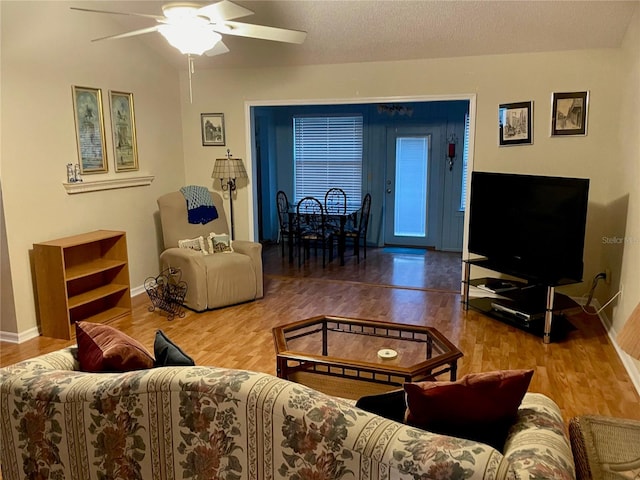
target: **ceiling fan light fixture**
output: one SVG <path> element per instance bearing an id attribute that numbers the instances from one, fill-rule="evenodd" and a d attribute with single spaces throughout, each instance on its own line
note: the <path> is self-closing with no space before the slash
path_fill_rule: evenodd
<path id="1" fill-rule="evenodd" d="M 151 14 L 102 10 L 76 7 L 69 7 L 74 10 L 98 13 L 135 16 L 154 19 L 159 25 L 157 25 L 95 39 L 92 41 L 121 39 L 158 31 L 171 45 L 182 53 L 188 55 L 191 63 L 191 55 L 201 55 L 206 52 L 208 56 L 214 56 L 230 51 L 222 41 L 222 34 L 288 43 L 302 44 L 306 36 L 306 32 L 261 25 L 237 22 L 231 20 L 253 14 L 254 12 L 229 0 L 219 0 L 204 6 L 198 3 L 186 2 L 172 2 L 162 6 L 163 16 Z"/>
<path id="2" fill-rule="evenodd" d="M 167 24 L 159 26 L 158 30 L 170 44 L 185 54 L 201 55 L 205 52 L 213 48 L 221 39 L 221 35 L 207 27 L 200 24 L 194 24 L 194 22 L 182 22 L 179 24 Z"/>
<path id="3" fill-rule="evenodd" d="M 194 3 L 171 3 L 163 6 L 162 9 L 164 15 L 169 19 L 177 19 L 195 17 L 197 10 L 202 6 Z"/>

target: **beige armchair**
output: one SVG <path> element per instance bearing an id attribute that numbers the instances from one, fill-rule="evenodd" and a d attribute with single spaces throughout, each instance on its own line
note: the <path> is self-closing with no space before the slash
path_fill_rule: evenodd
<path id="1" fill-rule="evenodd" d="M 180 240 L 191 239 L 201 236 L 206 240 L 210 233 L 230 234 L 221 196 L 211 191 L 212 198 L 218 212 L 218 218 L 205 224 L 192 224 L 188 223 L 186 200 L 180 190 L 162 196 L 157 200 L 162 227 L 165 250 L 160 255 L 161 266 L 163 270 L 169 267 L 179 268 L 182 273 L 182 278 L 187 284 L 187 291 L 184 303 L 188 308 L 199 311 L 221 307 L 253 300 L 263 297 L 262 245 L 256 242 L 235 240 L 232 243 L 233 252 L 208 254 L 178 246 Z"/>

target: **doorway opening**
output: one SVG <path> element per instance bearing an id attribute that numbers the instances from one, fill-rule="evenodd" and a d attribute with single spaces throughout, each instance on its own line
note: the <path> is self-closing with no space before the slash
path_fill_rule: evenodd
<path id="1" fill-rule="evenodd" d="M 293 170 L 293 116 L 362 113 L 365 124 L 362 175 L 362 194 L 371 193 L 373 197 L 368 239 L 368 246 L 426 247 L 451 252 L 464 252 L 466 243 L 465 198 L 467 172 L 473 169 L 473 140 L 475 109 L 475 95 L 444 97 L 384 98 L 323 101 L 266 101 L 245 103 L 250 141 L 247 158 L 255 180 L 251 190 L 253 234 L 256 240 L 266 243 L 278 241 L 278 221 L 274 195 L 279 190 L 285 191 L 290 198 L 294 198 L 295 180 Z M 398 241 L 388 239 L 389 232 L 396 233 L 389 221 L 388 212 L 400 213 L 407 212 L 395 208 L 395 198 L 390 199 L 397 187 L 408 195 L 410 190 L 397 181 L 395 150 L 397 137 L 408 146 L 409 139 L 424 137 L 425 173 L 419 216 L 425 232 L 419 236 L 422 243 L 416 244 L 412 236 L 397 235 L 402 238 Z M 451 165 L 447 158 L 447 140 L 452 137 L 459 139 L 457 147 L 458 154 Z M 462 161 L 462 140 L 465 136 L 465 121 L 468 117 L 468 156 L 466 163 Z M 388 104 L 400 105 L 413 115 L 393 115 L 389 113 L 399 109 L 380 108 Z M 388 162 L 393 150 L 394 166 L 392 170 Z M 402 170 L 401 180 L 413 177 Z M 388 192 L 390 180 L 394 187 Z M 406 198 L 403 205 L 411 205 Z"/>

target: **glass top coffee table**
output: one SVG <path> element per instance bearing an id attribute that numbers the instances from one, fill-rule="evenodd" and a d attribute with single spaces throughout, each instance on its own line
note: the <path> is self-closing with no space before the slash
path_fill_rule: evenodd
<path id="1" fill-rule="evenodd" d="M 435 328 L 378 321 L 330 316 L 318 316 L 312 318 L 275 327 L 273 331 L 277 360 L 277 377 L 294 381 L 331 395 L 354 399 L 399 388 L 406 382 L 414 382 L 432 379 L 439 375 L 449 372 L 449 379 L 456 380 L 457 362 L 464 354 Z"/>

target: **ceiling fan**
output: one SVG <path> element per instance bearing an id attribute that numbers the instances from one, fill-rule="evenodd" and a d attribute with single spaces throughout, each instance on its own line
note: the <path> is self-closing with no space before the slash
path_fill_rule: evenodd
<path id="1" fill-rule="evenodd" d="M 190 99 L 192 102 L 191 77 L 194 70 L 191 55 L 202 55 L 213 56 L 229 52 L 229 48 L 221 41 L 222 34 L 298 44 L 304 43 L 306 32 L 261 25 L 237 22 L 231 20 L 251 15 L 255 12 L 228 0 L 223 0 L 205 6 L 195 3 L 169 3 L 162 6 L 163 15 L 99 10 L 76 7 L 70 9 L 88 12 L 135 16 L 153 19 L 158 23 L 152 26 L 119 34 L 93 39 L 95 41 L 119 39 L 158 31 L 173 46 L 188 56 L 188 63 Z"/>
<path id="2" fill-rule="evenodd" d="M 184 54 L 205 55 L 212 56 L 230 51 L 221 40 L 221 35 L 231 35 L 289 43 L 300 44 L 304 42 L 307 32 L 253 24 L 237 22 L 231 20 L 251 15 L 255 12 L 228 0 L 222 0 L 208 5 L 181 2 L 165 4 L 162 8 L 163 15 L 99 10 L 76 7 L 70 9 L 88 12 L 135 16 L 149 18 L 154 20 L 159 24 L 141 29 L 95 39 L 92 41 L 119 39 L 154 32 L 158 32 L 164 36 L 171 45 L 179 49 Z"/>

